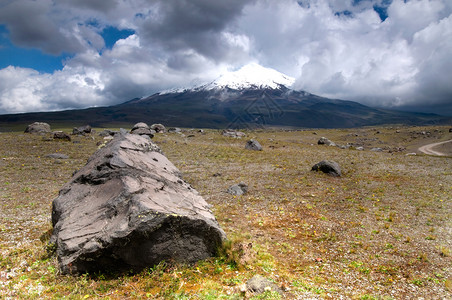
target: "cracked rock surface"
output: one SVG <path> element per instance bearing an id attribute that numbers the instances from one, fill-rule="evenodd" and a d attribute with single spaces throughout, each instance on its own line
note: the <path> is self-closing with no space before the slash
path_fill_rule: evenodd
<path id="1" fill-rule="evenodd" d="M 122 131 L 115 139 L 96 152 L 62 189 L 52 205 L 52 222 L 54 229 L 50 242 L 55 245 L 61 271 L 66 274 L 96 271 L 124 271 L 132 269 L 137 270 L 157 264 L 163 260 L 190 263 L 215 255 L 217 249 L 226 237 L 209 208 L 205 200 L 187 183 L 182 180 L 179 170 L 162 154 L 158 146 L 152 143 L 149 137 L 130 134 Z"/>

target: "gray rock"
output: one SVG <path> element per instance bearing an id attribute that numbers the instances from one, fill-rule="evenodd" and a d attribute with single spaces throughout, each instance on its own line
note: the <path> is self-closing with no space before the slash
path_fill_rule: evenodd
<path id="1" fill-rule="evenodd" d="M 248 192 L 248 186 L 244 183 L 242 182 L 231 186 L 227 189 L 227 193 L 238 196 L 242 195 Z"/>
<path id="2" fill-rule="evenodd" d="M 361 146 L 354 148 L 359 151 L 363 151 L 364 149 L 364 147 Z"/>
<path id="3" fill-rule="evenodd" d="M 89 125 L 83 125 L 85 126 L 75 127 L 74 126 L 73 130 L 72 134 L 75 135 L 83 135 L 90 134 L 92 131 L 92 127 Z"/>
<path id="4" fill-rule="evenodd" d="M 71 136 L 66 133 L 62 131 L 57 131 L 53 132 L 53 139 L 60 140 L 71 141 Z"/>
<path id="5" fill-rule="evenodd" d="M 161 124 L 154 124 L 150 126 L 150 129 L 155 131 L 157 133 L 164 133 L 166 130 L 165 126 Z"/>
<path id="6" fill-rule="evenodd" d="M 174 127 L 172 127 L 168 129 L 168 132 L 171 133 L 180 133 L 182 130 L 180 128 Z"/>
<path id="7" fill-rule="evenodd" d="M 369 151 L 377 152 L 381 152 L 384 150 L 382 148 L 376 147 L 377 148 L 373 148 Z"/>
<path id="8" fill-rule="evenodd" d="M 136 128 L 132 129 L 130 133 L 132 134 L 141 135 L 145 135 L 151 137 L 149 138 L 153 138 L 155 133 L 155 131 L 148 128 L 140 127 L 142 128 Z"/>
<path id="9" fill-rule="evenodd" d="M 255 275 L 255 276 L 248 280 L 246 283 L 247 290 L 252 293 L 259 294 L 263 293 L 266 291 L 273 291 L 277 292 L 282 295 L 283 293 L 281 289 L 274 283 L 271 281 L 260 275 Z"/>
<path id="10" fill-rule="evenodd" d="M 63 274 L 102 271 L 112 271 L 137 270 L 157 264 L 163 260 L 190 263 L 213 256 L 226 237 L 209 208 L 205 200 L 187 183 L 181 179 L 179 170 L 162 154 L 158 146 L 152 143 L 149 137 L 129 134 L 122 130 L 112 141 L 95 153 L 84 167 L 75 173 L 71 180 L 64 185 L 52 206 L 52 223 L 54 228 L 50 243 L 55 246 L 60 268 Z"/>
<path id="11" fill-rule="evenodd" d="M 236 131 L 231 129 L 227 129 L 222 131 L 222 135 L 225 136 L 229 137 L 238 138 L 244 137 L 246 136 L 245 133 L 238 131 Z"/>
<path id="12" fill-rule="evenodd" d="M 336 144 L 328 139 L 329 138 L 321 137 L 318 141 L 318 145 L 325 145 L 332 146 L 336 146 Z"/>
<path id="13" fill-rule="evenodd" d="M 50 133 L 51 131 L 50 126 L 48 123 L 40 122 L 35 122 L 29 125 L 28 125 L 24 132 L 27 133 Z"/>
<path id="14" fill-rule="evenodd" d="M 248 141 L 247 142 L 245 146 L 246 149 L 257 151 L 262 151 L 262 147 L 258 141 L 253 139 L 252 139 Z"/>
<path id="15" fill-rule="evenodd" d="M 69 157 L 68 155 L 60 153 L 50 153 L 52 154 L 47 154 L 45 157 L 56 159 L 68 159 Z"/>
<path id="16" fill-rule="evenodd" d="M 104 130 L 100 132 L 99 131 L 99 136 L 104 137 L 113 136 L 117 133 L 119 132 L 109 130 L 107 129 Z"/>
<path id="17" fill-rule="evenodd" d="M 334 161 L 333 161 L 324 160 L 314 165 L 311 170 L 314 171 L 321 171 L 324 173 L 334 176 L 341 176 L 341 171 L 340 167 L 338 163 Z"/>
<path id="18" fill-rule="evenodd" d="M 136 129 L 142 128 L 149 129 L 151 128 L 148 126 L 149 125 L 143 122 L 138 122 L 140 123 L 137 123 L 133 126 L 132 131 Z"/>

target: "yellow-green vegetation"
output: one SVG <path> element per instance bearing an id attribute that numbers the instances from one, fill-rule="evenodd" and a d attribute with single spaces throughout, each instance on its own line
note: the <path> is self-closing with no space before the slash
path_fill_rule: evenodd
<path id="1" fill-rule="evenodd" d="M 11 299 L 133 299 L 137 298 L 182 299 L 281 299 L 280 295 L 270 290 L 258 296 L 244 293 L 244 284 L 257 273 L 273 281 L 285 291 L 285 297 L 291 299 L 316 298 L 387 299 L 414 298 L 439 299 L 452 297 L 452 232 L 452 157 L 405 156 L 422 145 L 452 138 L 446 127 L 432 127 L 397 127 L 326 130 L 281 131 L 277 130 L 245 131 L 248 137 L 240 139 L 224 137 L 216 130 L 161 134 L 154 138 L 165 154 L 182 172 L 184 178 L 205 197 L 229 239 L 217 257 L 188 266 L 163 263 L 138 273 L 116 274 L 102 273 L 67 276 L 59 275 L 57 263 L 47 244 L 51 230 L 50 217 L 52 201 L 76 169 L 80 168 L 104 139 L 95 134 L 87 137 L 74 137 L 72 142 L 46 141 L 40 136 L 14 132 L 0 134 L 0 298 Z M 313 164 L 325 159 L 337 161 L 342 169 L 343 177 L 334 177 L 310 171 Z M 366 151 L 316 145 L 322 135 L 340 145 L 364 146 Z M 224 193 L 229 186 L 240 182 L 248 184 L 249 192 L 241 197 Z M 255 138 L 262 144 L 264 151 L 244 150 L 247 138 Z M 69 159 L 56 160 L 45 156 L 51 153 L 64 153 Z M 383 152 L 368 151 L 374 147 L 381 147 Z"/>

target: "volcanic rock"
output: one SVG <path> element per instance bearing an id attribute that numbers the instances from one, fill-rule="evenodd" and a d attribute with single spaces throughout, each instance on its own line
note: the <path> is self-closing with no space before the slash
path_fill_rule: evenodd
<path id="1" fill-rule="evenodd" d="M 57 159 L 68 159 L 69 157 L 68 155 L 60 153 L 50 153 L 52 154 L 48 154 L 44 157 L 50 158 Z"/>
<path id="2" fill-rule="evenodd" d="M 50 125 L 48 123 L 40 122 L 35 122 L 29 125 L 28 125 L 24 132 L 27 133 L 50 133 L 51 131 Z"/>
<path id="3" fill-rule="evenodd" d="M 50 243 L 55 246 L 60 268 L 63 274 L 99 271 L 117 271 L 138 270 L 157 264 L 163 260 L 187 263 L 191 263 L 213 256 L 226 237 L 209 208 L 205 200 L 187 183 L 181 179 L 179 170 L 162 154 L 159 148 L 146 136 L 128 134 L 123 130 L 110 143 L 98 150 L 61 190 L 52 207 L 52 223 L 54 228 Z"/>
<path id="4" fill-rule="evenodd" d="M 281 295 L 283 293 L 281 289 L 274 283 L 264 277 L 260 275 L 255 275 L 255 276 L 248 280 L 246 283 L 247 290 L 253 293 L 258 294 L 264 293 L 266 291 L 273 291 L 277 292 Z"/>
<path id="5" fill-rule="evenodd" d="M 98 135 L 102 137 L 114 136 L 114 135 L 118 133 L 119 132 L 109 130 L 107 129 L 104 130 L 100 132 L 99 133 Z"/>
<path id="6" fill-rule="evenodd" d="M 334 176 L 341 176 L 341 171 L 340 167 L 338 163 L 333 161 L 324 160 L 314 165 L 311 170 L 314 171 L 321 171 L 327 174 Z"/>
<path id="7" fill-rule="evenodd" d="M 182 132 L 181 128 L 176 127 L 172 127 L 168 129 L 168 132 L 171 133 L 180 133 Z"/>
<path id="8" fill-rule="evenodd" d="M 53 132 L 53 139 L 69 141 L 71 141 L 71 137 L 66 133 L 62 131 L 57 131 Z"/>
<path id="9" fill-rule="evenodd" d="M 318 145 L 323 145 L 336 146 L 336 144 L 328 139 L 329 138 L 321 137 L 318 141 Z"/>
<path id="10" fill-rule="evenodd" d="M 226 129 L 222 131 L 222 135 L 225 136 L 236 138 L 240 138 L 246 136 L 245 133 L 242 132 L 229 129 Z"/>
<path id="11" fill-rule="evenodd" d="M 227 191 L 227 193 L 238 196 L 242 195 L 248 192 L 248 187 L 245 183 L 241 182 L 241 183 L 236 184 L 229 187 Z"/>
<path id="12" fill-rule="evenodd" d="M 262 151 L 262 147 L 258 141 L 253 139 L 252 139 L 248 141 L 247 142 L 245 146 L 246 149 L 257 151 Z"/>
<path id="13" fill-rule="evenodd" d="M 166 131 L 166 129 L 164 125 L 160 124 L 155 124 L 151 125 L 150 129 L 153 130 L 158 133 L 162 133 Z"/>
<path id="14" fill-rule="evenodd" d="M 151 138 L 153 138 L 155 133 L 156 133 L 155 131 L 150 129 L 150 128 L 146 123 L 140 122 L 136 124 L 135 124 L 132 129 L 130 133 L 140 135 L 146 135 L 150 137 Z"/>
<path id="15" fill-rule="evenodd" d="M 75 127 L 74 126 L 73 130 L 72 134 L 75 135 L 83 135 L 90 134 L 92 131 L 92 127 L 89 125 L 83 125 L 85 126 Z"/>

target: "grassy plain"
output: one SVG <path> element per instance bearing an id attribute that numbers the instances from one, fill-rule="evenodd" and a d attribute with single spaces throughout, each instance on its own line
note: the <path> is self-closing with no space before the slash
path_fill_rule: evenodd
<path id="1" fill-rule="evenodd" d="M 220 256 L 191 266 L 161 264 L 134 274 L 87 274 L 76 277 L 59 275 L 56 258 L 47 254 L 46 245 L 51 228 L 50 219 L 51 203 L 64 183 L 68 181 L 74 171 L 84 165 L 103 138 L 95 134 L 88 137 L 74 137 L 72 142 L 46 141 L 41 136 L 12 132 L 0 134 L 0 298 L 11 299 L 134 299 L 138 298 L 181 299 L 278 299 L 279 295 L 269 292 L 259 296 L 242 293 L 243 285 L 256 274 L 263 275 L 282 287 L 287 299 L 411 299 L 421 297 L 428 299 L 451 299 L 452 293 L 452 157 L 436 157 L 424 155 L 405 155 L 415 151 L 420 145 L 452 139 L 447 127 L 394 127 L 329 130 L 305 130 L 295 131 L 267 130 L 245 131 L 248 137 L 240 139 L 223 137 L 218 130 L 186 131 L 181 135 L 174 133 L 158 134 L 154 139 L 171 161 L 182 171 L 184 178 L 205 197 L 230 241 Z M 344 176 L 336 178 L 310 171 L 312 165 L 324 159 L 334 160 L 340 164 Z M 229 186 L 244 181 L 249 187 L 249 192 L 243 196 L 233 196 L 224 192 Z M 350 143 L 354 146 L 346 149 L 317 145 L 317 141 L 323 135 L 341 146 Z M 247 138 L 256 138 L 265 150 L 257 152 L 243 149 Z M 246 262 L 240 262 L 237 245 L 250 245 L 252 250 Z M 64 153 L 70 159 L 56 160 L 45 156 L 51 153 Z M 369 151 L 377 146 L 383 151 Z M 365 151 L 355 150 L 362 145 Z"/>

